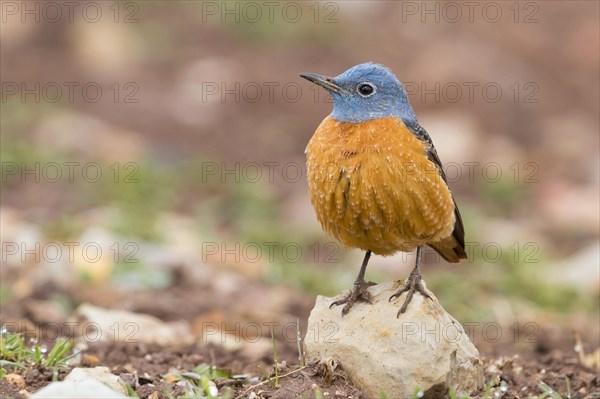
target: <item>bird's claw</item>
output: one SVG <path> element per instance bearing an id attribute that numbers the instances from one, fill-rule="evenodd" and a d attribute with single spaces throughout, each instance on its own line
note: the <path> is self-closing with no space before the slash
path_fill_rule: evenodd
<path id="1" fill-rule="evenodd" d="M 372 303 L 371 299 L 371 295 L 368 291 L 368 287 L 377 284 L 371 281 L 367 282 L 363 280 L 357 280 L 354 285 L 353 290 L 344 298 L 335 301 L 330 304 L 329 308 L 340 305 L 345 304 L 344 308 L 342 310 L 342 316 L 346 315 L 352 307 L 357 301 L 363 301 L 368 303 Z"/>
<path id="2" fill-rule="evenodd" d="M 432 298 L 423 286 L 421 282 L 421 278 L 420 274 L 416 273 L 411 273 L 407 282 L 405 286 L 401 289 L 392 294 L 389 299 L 390 303 L 394 299 L 400 297 L 403 293 L 408 292 L 405 300 L 397 314 L 397 318 L 403 313 L 405 313 L 409 303 L 410 303 L 415 292 L 419 292 L 423 296 L 428 299 L 432 300 Z"/>

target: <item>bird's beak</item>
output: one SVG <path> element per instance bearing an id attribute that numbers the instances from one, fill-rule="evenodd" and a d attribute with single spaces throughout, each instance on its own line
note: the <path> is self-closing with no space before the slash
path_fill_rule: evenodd
<path id="1" fill-rule="evenodd" d="M 345 89 L 341 87 L 336 84 L 333 78 L 316 74 L 310 73 L 300 73 L 299 75 L 304 78 L 322 87 L 331 92 L 334 92 L 340 94 L 345 93 L 349 93 Z"/>

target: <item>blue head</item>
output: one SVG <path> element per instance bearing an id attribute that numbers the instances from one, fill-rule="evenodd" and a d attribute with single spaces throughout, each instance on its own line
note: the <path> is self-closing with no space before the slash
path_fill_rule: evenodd
<path id="1" fill-rule="evenodd" d="M 304 78 L 325 88 L 332 95 L 334 102 L 334 108 L 331 116 L 338 121 L 356 123 L 384 117 L 398 117 L 411 122 L 416 121 L 416 116 L 408 101 L 407 94 L 402 84 L 389 69 L 381 65 L 369 62 L 355 66 L 336 77 L 328 77 L 315 74 L 299 74 Z"/>

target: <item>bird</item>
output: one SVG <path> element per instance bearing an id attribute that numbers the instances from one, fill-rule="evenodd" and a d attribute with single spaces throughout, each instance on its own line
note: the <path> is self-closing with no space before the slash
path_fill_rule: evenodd
<path id="1" fill-rule="evenodd" d="M 347 247 L 358 248 L 366 252 L 352 289 L 348 295 L 331 303 L 330 307 L 343 305 L 342 316 L 346 315 L 357 301 L 372 302 L 368 288 L 376 283 L 365 281 L 365 273 L 371 254 L 389 256 L 399 251 L 408 252 L 416 251 L 415 265 L 404 286 L 390 296 L 390 302 L 406 293 L 405 299 L 398 312 L 397 317 L 404 313 L 416 292 L 431 300 L 422 283 L 420 269 L 423 247 L 430 246 L 447 261 L 455 264 L 466 258 L 463 222 L 443 169 L 442 163 L 427 131 L 419 124 L 403 84 L 387 67 L 370 61 L 352 67 L 334 78 L 313 73 L 299 73 L 301 77 L 325 89 L 333 99 L 333 110 L 320 124 L 306 146 L 307 176 L 310 198 L 318 220 L 325 232 L 335 238 Z"/>

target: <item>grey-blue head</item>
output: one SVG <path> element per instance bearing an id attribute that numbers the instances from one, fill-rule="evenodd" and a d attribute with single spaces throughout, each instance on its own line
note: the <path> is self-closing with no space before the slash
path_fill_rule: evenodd
<path id="1" fill-rule="evenodd" d="M 416 122 L 416 116 L 408 100 L 406 92 L 402 84 L 389 69 L 381 65 L 369 62 L 354 66 L 338 76 L 333 78 L 315 74 L 307 73 L 299 74 L 304 78 L 326 89 L 332 95 L 334 102 L 334 108 L 331 116 L 338 121 L 356 123 L 384 117 L 399 117 L 408 122 Z"/>

